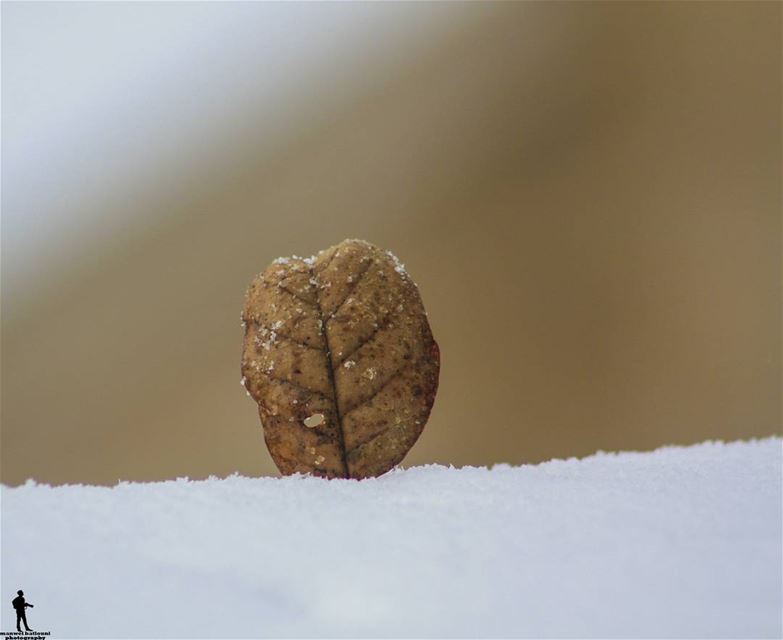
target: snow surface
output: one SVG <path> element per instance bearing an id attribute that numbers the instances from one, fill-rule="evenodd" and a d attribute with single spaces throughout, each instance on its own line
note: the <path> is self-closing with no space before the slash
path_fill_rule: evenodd
<path id="1" fill-rule="evenodd" d="M 781 631 L 781 439 L 663 449 L 649 453 L 600 454 L 581 460 L 557 460 L 534 466 L 481 468 L 417 467 L 361 482 L 304 477 L 185 480 L 146 484 L 122 483 L 114 487 L 26 485 L 2 489 L 2 631 L 15 627 L 10 601 L 19 587 L 36 607 L 28 611 L 31 628 L 51 632 L 53 637 L 220 637 L 307 636 L 780 637 Z"/>

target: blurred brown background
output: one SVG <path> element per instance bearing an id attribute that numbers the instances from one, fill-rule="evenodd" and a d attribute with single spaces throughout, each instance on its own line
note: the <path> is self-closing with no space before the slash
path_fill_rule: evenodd
<path id="1" fill-rule="evenodd" d="M 274 474 L 254 405 L 240 385 L 240 312 L 247 283 L 277 255 L 308 255 L 350 236 L 363 238 L 395 251 L 419 285 L 442 353 L 441 385 L 431 420 L 404 464 L 515 464 L 615 450 L 771 435 L 781 431 L 781 3 L 560 3 L 481 4 L 3 4 L 2 482 L 102 483 L 231 474 Z"/>

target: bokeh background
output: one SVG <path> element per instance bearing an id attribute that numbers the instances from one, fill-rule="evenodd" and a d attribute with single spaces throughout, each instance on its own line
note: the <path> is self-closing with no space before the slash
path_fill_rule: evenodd
<path id="1" fill-rule="evenodd" d="M 442 355 L 441 385 L 431 420 L 404 464 L 515 464 L 615 450 L 763 436 L 781 432 L 781 6 L 778 2 L 589 3 L 2 3 L 2 482 L 101 483 L 231 474 L 275 475 L 254 405 L 240 385 L 241 311 L 246 284 L 276 256 L 313 253 L 348 237 L 362 237 L 397 253 L 420 287 Z"/>

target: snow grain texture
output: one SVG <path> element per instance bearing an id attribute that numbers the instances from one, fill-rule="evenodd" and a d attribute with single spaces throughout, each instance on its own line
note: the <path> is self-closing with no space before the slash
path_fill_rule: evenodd
<path id="1" fill-rule="evenodd" d="M 121 483 L 114 487 L 26 485 L 2 489 L 2 623 L 2 631 L 12 631 L 16 622 L 9 602 L 19 587 L 36 606 L 28 614 L 32 628 L 51 631 L 54 638 L 313 637 L 781 637 L 781 439 L 731 443 L 713 443 L 641 453 L 600 454 L 581 460 L 557 460 L 534 466 L 454 469 L 436 466 L 414 468 L 359 482 L 308 477 L 215 479 L 141 484 Z"/>

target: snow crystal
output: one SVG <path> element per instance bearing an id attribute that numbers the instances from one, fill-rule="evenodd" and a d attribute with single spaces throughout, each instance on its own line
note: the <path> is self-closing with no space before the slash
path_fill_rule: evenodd
<path id="1" fill-rule="evenodd" d="M 387 249 L 386 254 L 391 258 L 395 265 L 395 271 L 402 276 L 407 277 L 408 275 L 405 269 L 404 264 L 402 264 L 396 255 Z"/>
<path id="2" fill-rule="evenodd" d="M 352 360 L 347 360 L 347 361 L 343 363 L 343 365 L 346 369 L 350 369 L 352 367 L 356 365 L 356 362 Z"/>
<path id="3" fill-rule="evenodd" d="M 288 265 L 292 263 L 292 261 L 299 261 L 310 267 L 312 267 L 315 263 L 317 258 L 318 257 L 314 255 L 306 258 L 296 255 L 288 257 L 279 257 L 274 260 L 272 264 L 279 265 Z"/>
<path id="4" fill-rule="evenodd" d="M 749 442 L 715 443 L 643 453 L 600 454 L 581 460 L 555 460 L 534 466 L 481 468 L 416 467 L 361 482 L 300 476 L 144 483 L 121 483 L 114 487 L 25 485 L 1 488 L 3 593 L 11 597 L 19 587 L 36 606 L 27 613 L 30 626 L 67 638 L 356 637 L 781 637 L 781 439 Z M 0 610 L 0 628 L 13 630 L 15 618 L 8 602 Z"/>
<path id="5" fill-rule="evenodd" d="M 257 347 L 263 347 L 266 351 L 270 350 L 272 345 L 276 343 L 276 332 L 265 327 L 261 327 L 259 330 L 259 335 L 254 336 L 254 341 Z"/>
<path id="6" fill-rule="evenodd" d="M 278 320 L 272 324 L 271 328 L 265 327 L 263 326 L 259 328 L 259 335 L 255 336 L 254 341 L 257 346 L 262 348 L 268 352 L 277 342 L 278 335 L 277 332 L 283 325 L 283 321 Z"/>
<path id="7" fill-rule="evenodd" d="M 377 373 L 376 369 L 371 367 L 364 371 L 362 375 L 367 378 L 367 379 L 372 380 L 376 377 Z"/>
<path id="8" fill-rule="evenodd" d="M 323 424 L 325 418 L 324 414 L 320 413 L 316 413 L 304 419 L 303 424 L 309 428 L 313 428 Z"/>

